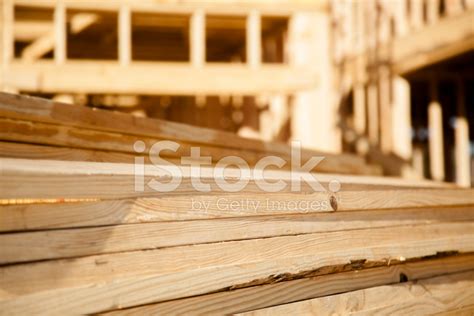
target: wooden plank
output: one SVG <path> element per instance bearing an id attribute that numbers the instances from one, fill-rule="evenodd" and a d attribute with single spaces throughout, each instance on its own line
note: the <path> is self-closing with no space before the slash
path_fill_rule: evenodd
<path id="1" fill-rule="evenodd" d="M 195 67 L 201 67 L 205 64 L 206 60 L 206 19 L 205 15 L 204 10 L 200 9 L 195 11 L 191 16 L 190 27 L 189 31 L 190 33 L 190 54 L 191 64 Z"/>
<path id="2" fill-rule="evenodd" d="M 392 109 L 391 102 L 392 98 L 391 91 L 391 87 L 392 81 L 388 67 L 379 67 L 379 78 L 378 87 L 379 91 L 378 96 L 379 105 L 380 131 L 380 148 L 383 153 L 388 154 L 393 151 L 393 140 L 392 127 L 392 115 L 391 111 Z"/>
<path id="3" fill-rule="evenodd" d="M 457 111 L 455 122 L 455 163 L 456 183 L 462 187 L 471 187 L 471 168 L 470 166 L 471 162 L 470 151 L 469 128 L 469 123 L 466 114 L 466 107 L 465 100 L 466 96 L 463 81 L 458 81 L 457 98 Z"/>
<path id="4" fill-rule="evenodd" d="M 357 291 L 304 301 L 241 314 L 239 315 L 288 315 L 288 313 L 296 313 L 300 315 L 309 315 L 316 310 L 320 313 L 329 315 L 335 313 L 357 315 L 388 315 L 399 312 L 401 310 L 409 314 L 429 315 L 457 308 L 469 306 L 474 304 L 474 270 L 446 275 L 423 280 L 392 285 L 387 285 L 370 288 Z M 386 298 L 381 301 L 381 297 Z"/>
<path id="5" fill-rule="evenodd" d="M 393 3 L 394 8 L 393 11 L 395 26 L 395 32 L 397 37 L 400 37 L 405 35 L 408 31 L 408 25 L 407 6 L 408 2 L 406 1 L 397 1 Z"/>
<path id="6" fill-rule="evenodd" d="M 369 140 L 373 145 L 379 143 L 379 114 L 378 91 L 376 83 L 370 83 L 367 88 L 367 92 L 368 112 L 370 119 L 368 123 L 368 132 Z"/>
<path id="7" fill-rule="evenodd" d="M 131 29 L 131 11 L 129 5 L 122 5 L 119 10 L 118 19 L 118 50 L 119 62 L 121 66 L 128 66 L 130 63 L 132 58 L 131 39 L 132 30 Z"/>
<path id="8" fill-rule="evenodd" d="M 416 30 L 422 28 L 423 24 L 423 0 L 410 0 L 410 23 L 411 29 Z"/>
<path id="9" fill-rule="evenodd" d="M 48 160 L 71 161 L 99 162 L 122 163 L 134 163 L 136 157 L 141 157 L 137 152 L 137 155 L 101 150 L 91 150 L 66 147 L 60 147 L 45 145 L 37 145 L 25 143 L 5 142 L 0 141 L 0 157 L 9 158 L 18 158 L 29 159 Z M 167 160 L 176 164 L 180 164 L 180 159 L 165 158 Z M 144 155 L 145 163 L 151 163 L 148 157 Z"/>
<path id="10" fill-rule="evenodd" d="M 434 314 L 437 316 L 470 316 L 474 314 L 474 305 L 470 305 L 463 307 L 454 309 Z"/>
<path id="11" fill-rule="evenodd" d="M 396 137 L 392 137 L 393 145 L 393 153 L 402 158 L 408 160 L 412 157 L 411 125 L 411 117 L 410 84 L 406 79 L 397 76 L 393 78 L 392 86 L 393 92 L 393 103 L 391 108 L 392 124 L 392 128 L 391 133 Z"/>
<path id="12" fill-rule="evenodd" d="M 437 181 L 443 181 L 445 177 L 444 168 L 444 151 L 443 130 L 442 107 L 438 99 L 438 81 L 432 80 L 430 88 L 430 94 L 431 100 L 428 107 L 429 150 L 429 155 L 431 178 Z"/>
<path id="13" fill-rule="evenodd" d="M 127 315 L 160 313 L 165 314 L 198 314 L 202 315 L 217 314 L 227 314 L 240 313 L 272 306 L 286 304 L 293 302 L 376 286 L 400 282 L 400 275 L 405 275 L 408 280 L 417 280 L 445 274 L 464 271 L 472 269 L 474 263 L 472 255 L 467 255 L 420 261 L 375 268 L 365 269 L 355 271 L 343 272 L 284 282 L 217 293 L 153 304 L 127 309 L 110 311 L 107 315 Z"/>
<path id="14" fill-rule="evenodd" d="M 14 8 L 12 0 L 3 0 L 2 3 L 2 47 L 2 62 L 4 66 L 10 63 L 14 56 L 14 41 L 13 34 L 14 12 Z"/>
<path id="15" fill-rule="evenodd" d="M 426 2 L 427 18 L 428 23 L 431 24 L 435 23 L 438 21 L 439 17 L 439 10 L 440 0 L 432 0 Z"/>
<path id="16" fill-rule="evenodd" d="M 263 196 L 247 192 L 228 196 L 208 196 L 196 195 L 185 197 L 170 197 L 130 199 L 118 201 L 85 201 L 81 203 L 61 203 L 53 198 L 50 203 L 32 200 L 28 203 L 1 206 L 0 231 L 36 230 L 43 229 L 97 226 L 123 224 L 202 219 L 227 218 L 249 216 L 274 215 L 329 212 L 334 209 L 329 204 L 331 199 L 329 194 L 325 193 L 314 194 L 303 196 L 296 194 L 285 194 L 281 193 L 276 196 L 269 195 Z M 438 194 L 443 192 L 435 191 L 427 192 L 416 190 L 412 192 L 404 190 L 399 192 L 395 191 L 341 192 L 337 198 L 339 211 L 382 210 L 418 207 L 424 207 L 432 209 L 428 204 L 439 206 L 452 204 L 467 205 L 472 203 L 469 199 L 470 191 L 462 191 L 452 196 L 448 193 Z M 229 207 L 233 201 L 239 201 L 237 209 Z M 311 208 L 311 205 L 304 205 L 309 201 L 320 204 Z M 366 195 L 370 197 L 363 199 L 360 195 Z M 294 203 L 300 203 L 300 207 L 295 207 Z M 448 207 L 454 211 L 459 208 Z M 463 201 L 462 193 L 466 196 Z M 389 217 L 389 213 L 382 213 Z M 274 201 L 276 205 L 270 203 Z"/>
<path id="17" fill-rule="evenodd" d="M 429 65 L 469 51 L 474 49 L 474 26 L 472 22 L 474 18 L 474 10 L 468 10 L 459 15 L 445 18 L 436 23 L 426 26 L 417 32 L 413 32 L 409 35 L 397 39 L 391 44 L 393 48 L 393 69 L 395 73 L 404 74 Z"/>
<path id="18" fill-rule="evenodd" d="M 289 3 L 285 0 L 272 0 L 247 1 L 240 3 L 236 3 L 233 1 L 218 1 L 221 3 L 211 3 L 190 1 L 188 0 L 176 2 L 159 2 L 152 0 L 144 0 L 138 1 L 134 0 L 116 1 L 111 1 L 87 2 L 75 0 L 63 0 L 70 9 L 91 10 L 91 9 L 100 10 L 117 11 L 121 4 L 128 4 L 134 12 L 170 14 L 192 14 L 195 10 L 200 8 L 214 15 L 237 15 L 242 16 L 247 14 L 250 10 L 255 9 L 260 10 L 267 15 L 288 17 L 293 13 L 301 11 L 309 11 L 311 12 L 329 9 L 329 2 L 325 0 L 320 0 L 312 2 L 303 2 Z M 30 7 L 47 8 L 54 8 L 56 0 L 37 0 L 33 2 L 28 0 L 14 0 L 19 5 Z"/>
<path id="19" fill-rule="evenodd" d="M 3 200 L 16 199 L 102 199 L 154 196 L 160 196 L 166 193 L 181 194 L 195 194 L 199 191 L 191 184 L 197 176 L 192 176 L 190 167 L 143 164 L 143 189 L 136 190 L 136 183 L 142 183 L 135 173 L 135 164 L 118 164 L 106 163 L 28 160 L 1 158 L 0 163 L 2 172 L 0 176 Z M 225 168 L 202 167 L 200 177 L 205 184 L 209 184 L 209 190 L 222 193 L 226 192 L 221 182 L 232 182 L 238 179 L 243 185 L 239 192 L 243 194 L 275 192 L 275 182 L 279 181 L 278 194 L 285 192 L 292 192 L 297 195 L 301 193 L 330 194 L 341 190 L 345 191 L 352 190 L 357 191 L 375 189 L 427 188 L 431 186 L 431 182 L 404 181 L 399 179 L 368 177 L 354 177 L 339 175 L 312 174 L 313 178 L 308 181 L 301 181 L 300 187 L 291 185 L 302 173 L 295 172 L 266 170 L 265 175 L 254 174 L 249 176 L 241 176 L 241 170 L 236 168 Z M 463 196 L 463 191 L 448 190 L 436 193 L 438 197 L 445 193 L 446 203 L 470 202 L 472 197 Z M 174 187 L 164 185 L 172 179 L 177 180 L 181 178 Z M 332 204 L 338 209 L 342 209 L 344 205 L 335 200 Z M 428 200 L 432 199 L 432 194 L 427 192 Z M 409 194 L 414 190 L 401 190 Z M 382 203 L 389 206 L 394 201 Z M 458 202 L 454 198 L 459 198 Z"/>
<path id="20" fill-rule="evenodd" d="M 50 123 L 104 131 L 118 132 L 127 134 L 168 140 L 181 141 L 198 144 L 205 144 L 238 149 L 241 151 L 246 149 L 265 152 L 269 154 L 279 155 L 291 155 L 291 147 L 284 143 L 272 142 L 264 142 L 252 139 L 243 138 L 231 133 L 205 128 L 192 126 L 163 120 L 134 117 L 126 114 L 82 107 L 72 106 L 52 102 L 48 100 L 0 93 L 0 116 L 38 122 Z M 334 155 L 308 150 L 303 150 L 302 159 L 307 159 L 312 156 L 323 155 L 332 161 L 337 161 L 338 165 L 334 171 L 341 172 L 345 169 L 341 166 L 348 164 L 361 167 L 365 165 L 364 160 L 353 155 L 344 154 Z M 358 173 L 355 169 L 351 173 Z"/>
<path id="21" fill-rule="evenodd" d="M 51 21 L 19 20 L 21 21 L 15 21 L 13 26 L 14 30 L 14 39 L 21 41 L 30 42 L 35 40 L 44 35 L 52 32 L 53 28 Z"/>
<path id="22" fill-rule="evenodd" d="M 464 6 L 463 2 L 465 2 L 462 0 L 445 0 L 445 6 L 447 15 L 451 16 L 452 15 L 456 15 L 460 14 L 463 10 L 463 6 Z"/>
<path id="23" fill-rule="evenodd" d="M 17 22 L 20 23 L 27 23 L 25 28 L 28 27 L 31 35 L 31 30 L 39 26 L 41 32 L 41 28 L 46 29 L 43 34 L 34 39 L 34 41 L 22 50 L 21 56 L 24 61 L 28 62 L 32 62 L 39 59 L 44 55 L 53 50 L 55 46 L 55 32 L 52 27 L 47 28 L 44 26 L 34 24 L 26 22 Z M 95 14 L 90 14 L 80 13 L 72 16 L 70 22 L 71 26 L 70 30 L 73 35 L 81 32 L 93 24 L 96 23 L 99 17 Z M 25 34 L 19 34 L 24 38 Z M 18 25 L 15 22 L 15 27 Z M 22 24 L 19 25 L 21 28 Z"/>
<path id="24" fill-rule="evenodd" d="M 40 60 L 31 65 L 26 65 L 20 62 L 12 62 L 11 67 L 6 73 L 7 83 L 18 87 L 22 90 L 50 93 L 86 92 L 93 93 L 112 93 L 155 95 L 163 94 L 174 95 L 189 95 L 202 94 L 206 95 L 223 94 L 255 95 L 264 91 L 268 93 L 290 93 L 311 88 L 318 85 L 318 76 L 316 71 L 303 67 L 295 67 L 282 64 L 264 65 L 258 69 L 251 69 L 244 64 L 230 63 L 216 63 L 208 64 L 200 70 L 189 67 L 189 62 L 155 62 L 135 61 L 125 68 L 121 67 L 114 61 L 90 61 L 70 60 L 66 64 L 56 65 L 48 60 Z"/>
<path id="25" fill-rule="evenodd" d="M 32 143 L 68 147 L 97 150 L 104 150 L 115 152 L 133 154 L 141 154 L 134 150 L 134 144 L 139 141 L 144 142 L 146 150 L 142 154 L 148 154 L 154 144 L 165 139 L 150 138 L 111 132 L 104 132 L 87 129 L 40 123 L 18 120 L 4 119 L 0 117 L 0 139 L 12 142 Z M 201 156 L 211 156 L 214 163 L 226 156 L 238 156 L 247 161 L 250 165 L 254 165 L 258 160 L 266 156 L 265 154 L 245 150 L 239 151 L 235 149 L 231 149 L 200 145 Z M 162 156 L 169 156 L 177 158 L 190 156 L 191 147 L 198 145 L 181 142 L 179 148 L 175 151 L 168 150 L 163 152 Z"/>
<path id="26" fill-rule="evenodd" d="M 246 28 L 246 61 L 250 68 L 258 68 L 261 63 L 261 45 L 262 47 L 261 38 L 261 19 L 259 11 L 255 10 L 252 10 L 247 17 Z"/>
<path id="27" fill-rule="evenodd" d="M 371 261 L 407 260 L 449 251 L 470 252 L 474 250 L 474 223 L 463 223 L 375 229 L 259 239 L 255 240 L 165 248 L 157 250 L 106 255 L 8 266 L 0 268 L 0 278 L 4 292 L 0 294 L 0 310 L 12 313 L 27 313 L 33 310 L 37 313 L 59 313 L 63 312 L 92 313 L 202 294 L 253 281 L 284 273 L 297 273 L 329 266 L 348 264 L 351 260 L 364 259 Z"/>
<path id="28" fill-rule="evenodd" d="M 20 120 L 6 119 L 0 117 L 0 139 L 11 142 L 19 142 L 94 150 L 104 150 L 121 153 L 148 155 L 156 143 L 168 139 L 161 139 L 130 135 L 114 132 L 108 132 L 51 124 L 47 124 Z M 169 150 L 163 151 L 160 156 L 176 158 L 190 157 L 192 148 L 199 147 L 201 156 L 212 158 L 212 163 L 216 163 L 221 159 L 231 156 L 239 157 L 251 166 L 256 165 L 260 160 L 273 154 L 260 151 L 247 150 L 204 145 L 183 142 L 179 142 L 176 151 Z M 316 166 L 315 170 L 324 172 L 336 171 L 340 173 L 370 173 L 373 169 L 369 166 L 351 161 L 346 161 L 335 155 L 324 156 L 322 161 Z M 285 155 L 278 155 L 285 163 L 287 170 L 291 165 L 291 156 Z M 144 151 L 138 153 L 133 145 L 141 141 L 145 146 Z M 311 159 L 310 152 L 302 152 L 303 159 Z"/>
<path id="29" fill-rule="evenodd" d="M 61 0 L 56 3 L 54 13 L 54 63 L 57 65 L 61 65 L 65 63 L 66 59 L 66 42 L 67 38 L 66 23 L 66 8 L 64 2 Z"/>
<path id="30" fill-rule="evenodd" d="M 2 64 L 3 71 L 2 72 L 6 70 L 14 56 L 14 35 L 13 31 L 14 13 L 14 9 L 12 0 L 3 0 L 1 4 L 2 9 L 1 13 L 2 18 L 0 31 L 2 32 L 1 35 L 2 44 L 0 56 L 2 57 L 0 61 Z M 1 84 L 5 85 L 4 81 L 5 74 L 2 74 L 2 78 L 0 78 Z"/>
<path id="31" fill-rule="evenodd" d="M 446 208 L 373 211 L 342 213 L 283 215 L 276 214 L 272 216 L 247 218 L 241 217 L 222 219 L 149 223 L 91 228 L 54 230 L 50 231 L 26 232 L 0 235 L 0 243 L 2 247 L 0 254 L 0 264 L 76 257 L 109 253 L 153 249 L 174 246 L 272 237 L 290 235 L 372 228 L 423 225 L 446 222 L 462 222 L 474 220 L 474 207 Z M 244 203 L 239 203 L 242 210 L 240 216 L 245 216 L 253 210 Z M 41 214 L 45 221 L 54 216 L 46 211 Z M 0 207 L 0 214 L 4 217 L 9 216 L 12 212 L 4 212 Z M 11 222 L 19 216 L 0 221 L 0 223 Z M 30 228 L 24 220 L 16 225 Z M 101 219 L 97 222 L 91 221 L 93 226 L 100 225 Z M 195 212 L 205 212 L 205 210 L 195 210 Z M 64 221 L 66 215 L 60 217 Z M 260 210 L 254 210 L 257 215 Z"/>

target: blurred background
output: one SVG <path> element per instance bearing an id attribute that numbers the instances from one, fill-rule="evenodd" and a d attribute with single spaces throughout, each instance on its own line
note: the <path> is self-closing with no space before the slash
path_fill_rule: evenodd
<path id="1" fill-rule="evenodd" d="M 67 103 L 130 113 L 135 116 L 157 118 L 232 132 L 244 137 L 281 142 L 300 140 L 304 147 L 330 153 L 356 153 L 381 166 L 387 175 L 450 181 L 467 187 L 472 185 L 474 165 L 474 0 L 265 0 L 243 1 L 227 0 L 205 1 L 179 0 L 0 0 L 1 59 L 0 86 L 2 91 L 40 96 Z"/>

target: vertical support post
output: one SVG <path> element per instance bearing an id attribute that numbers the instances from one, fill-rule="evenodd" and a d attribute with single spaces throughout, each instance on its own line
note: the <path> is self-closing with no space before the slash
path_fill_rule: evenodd
<path id="1" fill-rule="evenodd" d="M 55 7 L 54 16 L 54 59 L 56 64 L 59 65 L 64 64 L 66 57 L 66 8 L 64 2 L 60 0 L 58 0 Z"/>
<path id="2" fill-rule="evenodd" d="M 14 8 L 12 0 L 3 0 L 2 7 L 2 18 L 0 22 L 1 26 L 2 46 L 1 55 L 2 53 L 2 59 L 1 61 L 4 67 L 8 65 L 13 58 L 14 54 L 14 43 L 13 32 L 14 12 Z"/>
<path id="3" fill-rule="evenodd" d="M 378 144 L 379 138 L 379 122 L 378 99 L 378 94 L 377 87 L 376 83 L 372 82 L 368 85 L 367 91 L 368 111 L 369 122 L 368 127 L 369 140 L 372 145 Z"/>
<path id="4" fill-rule="evenodd" d="M 441 0 L 431 0 L 426 2 L 427 8 L 427 16 L 428 22 L 429 24 L 433 24 L 436 23 L 439 18 L 439 1 Z"/>
<path id="5" fill-rule="evenodd" d="M 411 24 L 412 28 L 417 29 L 421 28 L 423 23 L 423 0 L 410 0 L 411 8 L 410 16 Z"/>
<path id="6" fill-rule="evenodd" d="M 271 115 L 271 121 L 270 125 L 271 133 L 271 140 L 282 140 L 278 138 L 281 134 L 281 133 L 289 118 L 289 110 L 287 100 L 287 96 L 282 94 L 271 95 L 269 102 L 269 111 Z"/>
<path id="7" fill-rule="evenodd" d="M 453 15 L 458 14 L 462 12 L 463 8 L 462 0 L 445 0 L 446 10 L 448 15 Z"/>
<path id="8" fill-rule="evenodd" d="M 410 85 L 408 81 L 401 77 L 394 77 L 392 84 L 393 93 L 392 114 L 392 151 L 401 158 L 409 160 L 412 155 L 411 126 L 410 89 Z"/>
<path id="9" fill-rule="evenodd" d="M 431 80 L 430 85 L 430 90 L 431 100 L 428 109 L 428 118 L 429 140 L 430 169 L 432 179 L 438 181 L 442 181 L 445 179 L 444 164 L 444 151 L 442 119 L 442 107 L 438 100 L 438 88 L 436 80 Z"/>
<path id="10" fill-rule="evenodd" d="M 5 83 L 6 75 L 10 63 L 14 56 L 14 38 L 13 34 L 14 12 L 14 6 L 12 0 L 3 0 L 3 3 L 0 4 L 0 45 L 1 43 L 0 52 L 0 63 L 1 67 L 0 78 L 0 90 L 7 91 L 12 87 L 7 87 L 7 83 Z"/>
<path id="11" fill-rule="evenodd" d="M 331 53 L 331 20 L 327 12 L 298 12 L 291 16 L 289 23 L 289 62 L 291 66 L 304 68 L 319 73 L 323 79 L 319 84 L 304 91 L 297 91 L 291 99 L 291 121 L 291 139 L 299 140 L 304 147 L 332 153 L 340 153 L 342 149 L 342 142 L 341 129 L 339 125 L 339 96 L 333 86 L 336 72 L 333 66 L 333 57 Z"/>
<path id="12" fill-rule="evenodd" d="M 470 187 L 471 181 L 470 158 L 469 126 L 466 116 L 464 84 L 462 80 L 458 80 L 458 90 L 457 94 L 458 98 L 457 103 L 457 113 L 455 121 L 455 160 L 456 182 L 459 186 L 466 187 Z"/>
<path id="13" fill-rule="evenodd" d="M 391 83 L 390 72 L 387 67 L 381 67 L 379 71 L 379 80 L 378 85 L 379 91 L 378 98 L 380 106 L 380 131 L 381 137 L 380 146 L 383 153 L 390 153 L 392 149 L 392 126 L 391 118 L 392 120 L 391 111 Z"/>
<path id="14" fill-rule="evenodd" d="M 252 10 L 247 17 L 246 30 L 246 57 L 247 63 L 250 67 L 255 68 L 260 66 L 261 62 L 261 20 L 260 13 L 256 10 Z"/>
<path id="15" fill-rule="evenodd" d="M 406 6 L 407 2 L 408 1 L 396 1 L 393 3 L 394 9 L 395 29 L 396 36 L 400 37 L 406 34 L 408 30 L 407 8 Z"/>
<path id="16" fill-rule="evenodd" d="M 205 63 L 206 54 L 205 47 L 206 49 L 205 40 L 205 14 L 202 9 L 198 9 L 192 13 L 190 24 L 190 56 L 191 64 L 195 67 L 202 67 Z"/>
<path id="17" fill-rule="evenodd" d="M 118 43 L 119 47 L 118 48 L 119 62 L 121 66 L 126 66 L 130 64 L 131 60 L 131 11 L 129 5 L 122 5 L 119 10 L 118 25 Z"/>
<path id="18" fill-rule="evenodd" d="M 354 128 L 357 134 L 358 140 L 356 144 L 356 149 L 359 154 L 364 154 L 365 149 L 363 143 L 361 139 L 365 136 L 366 130 L 366 101 L 365 88 L 362 83 L 359 83 L 354 86 L 353 94 L 354 120 Z"/>

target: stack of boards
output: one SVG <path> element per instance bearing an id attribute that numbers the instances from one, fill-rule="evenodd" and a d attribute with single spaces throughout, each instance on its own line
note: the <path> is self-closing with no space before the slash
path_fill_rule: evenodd
<path id="1" fill-rule="evenodd" d="M 297 193 L 287 187 L 279 192 L 267 192 L 258 185 L 259 179 L 252 173 L 245 187 L 237 192 L 226 192 L 216 185 L 217 180 L 234 181 L 238 176 L 236 167 L 217 174 L 218 160 L 229 155 L 240 156 L 252 167 L 262 157 L 274 155 L 290 162 L 291 148 L 285 145 L 240 138 L 232 134 L 163 121 L 141 118 L 17 95 L 0 94 L 0 168 L 0 315 L 58 314 L 250 314 L 260 315 L 319 314 L 466 314 L 474 314 L 474 190 L 426 181 L 411 181 L 374 175 L 379 170 L 353 155 L 328 155 L 313 171 L 324 190 L 315 191 L 311 183 L 304 183 Z M 166 153 L 169 162 L 178 162 L 180 157 L 189 155 L 191 147 L 201 147 L 201 156 L 210 156 L 213 163 L 202 170 L 202 181 L 211 185 L 211 192 L 199 192 L 192 187 L 195 175 L 187 166 L 152 165 L 146 155 L 153 143 L 169 139 L 180 144 L 180 149 Z M 170 192 L 157 192 L 147 185 L 137 191 L 136 158 L 142 161 L 143 182 L 168 180 L 179 171 L 184 176 L 178 187 Z M 266 170 L 269 179 L 291 181 L 290 169 Z M 303 151 L 302 161 L 322 153 Z M 303 208 L 315 202 L 319 208 Z M 145 148 L 133 147 L 141 140 Z"/>

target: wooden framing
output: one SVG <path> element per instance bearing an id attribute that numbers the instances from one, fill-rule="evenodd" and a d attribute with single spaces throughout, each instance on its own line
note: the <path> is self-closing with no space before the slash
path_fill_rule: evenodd
<path id="1" fill-rule="evenodd" d="M 5 72 L 9 67 L 10 63 L 14 56 L 13 33 L 14 9 L 12 0 L 4 0 L 0 3 L 1 7 L 1 13 L 0 30 L 1 34 L 0 39 L 2 44 L 0 50 L 1 63 L 3 71 L 0 75 L 0 89 L 8 88 L 8 86 L 5 82 L 7 78 Z"/>
<path id="2" fill-rule="evenodd" d="M 63 1 L 60 0 L 55 7 L 54 16 L 54 61 L 56 65 L 63 65 L 66 60 L 66 26 L 66 7 Z"/>
<path id="3" fill-rule="evenodd" d="M 329 5 L 328 1 L 324 0 L 319 0 L 314 2 L 288 3 L 288 1 L 282 0 L 272 1 L 270 6 L 268 0 L 261 0 L 249 2 L 237 3 L 227 0 L 219 1 L 221 5 L 215 5 L 215 3 L 198 3 L 192 0 L 178 1 L 165 1 L 143 0 L 139 1 L 133 0 L 126 0 L 122 1 L 101 1 L 93 3 L 93 7 L 98 10 L 117 11 L 121 5 L 129 5 L 133 12 L 139 12 L 179 14 L 191 14 L 197 9 L 202 9 L 209 14 L 214 15 L 239 15 L 244 16 L 254 9 L 261 11 L 270 16 L 289 16 L 294 13 L 302 10 L 311 12 L 328 9 Z M 39 0 L 34 2 L 27 0 L 14 0 L 16 5 L 32 6 L 42 8 L 53 8 L 56 4 L 56 0 Z M 68 8 L 75 9 L 90 9 L 92 4 L 78 0 L 62 0 Z"/>
<path id="4" fill-rule="evenodd" d="M 474 18 L 474 10 L 463 11 L 460 15 L 443 18 L 436 23 L 423 28 L 418 32 L 402 37 L 395 39 L 391 45 L 393 46 L 392 59 L 393 64 L 392 68 L 396 74 L 404 74 L 434 63 L 469 51 L 474 49 L 474 25 L 471 23 Z"/>
<path id="5" fill-rule="evenodd" d="M 367 104 L 368 112 L 370 119 L 368 123 L 368 132 L 369 140 L 373 146 L 379 143 L 379 114 L 378 99 L 379 101 L 378 94 L 379 96 L 378 88 L 376 83 L 370 83 L 367 88 Z"/>
<path id="6" fill-rule="evenodd" d="M 438 82 L 433 78 L 430 83 L 430 94 L 431 100 L 428 107 L 428 120 L 429 138 L 430 166 L 431 178 L 438 181 L 443 181 L 445 177 L 444 166 L 444 152 L 443 129 L 442 108 L 438 98 Z"/>
<path id="7" fill-rule="evenodd" d="M 131 61 L 131 11 L 129 5 L 124 5 L 120 6 L 118 17 L 118 31 L 119 49 L 118 54 L 119 58 L 119 62 L 121 66 L 128 66 Z"/>
<path id="8" fill-rule="evenodd" d="M 410 89 L 410 85 L 408 81 L 402 77 L 394 76 L 392 79 L 392 84 L 393 94 L 391 112 L 392 128 L 391 132 L 393 145 L 392 148 L 395 154 L 404 159 L 409 160 L 412 156 L 413 152 L 411 138 L 411 126 L 410 97 L 411 93 Z"/>
<path id="9" fill-rule="evenodd" d="M 12 62 L 9 69 L 5 74 L 6 83 L 25 91 L 33 91 L 47 93 L 66 93 L 81 91 L 91 93 L 120 93 L 154 95 L 158 94 L 189 95 L 201 94 L 205 95 L 228 94 L 255 95 L 263 92 L 286 93 L 290 94 L 300 90 L 308 89 L 318 84 L 318 77 L 316 73 L 300 67 L 293 67 L 285 65 L 264 65 L 257 70 L 251 69 L 242 64 L 209 64 L 199 69 L 193 69 L 186 63 L 133 62 L 126 68 L 120 66 L 115 62 L 81 61 L 70 61 L 58 66 L 49 61 L 38 61 L 33 64 L 25 64 L 17 62 Z"/>
<path id="10" fill-rule="evenodd" d="M 191 15 L 190 28 L 190 57 L 192 66 L 197 67 L 201 67 L 205 65 L 206 59 L 206 31 L 205 22 L 206 18 L 204 10 L 197 10 Z"/>
<path id="11" fill-rule="evenodd" d="M 260 13 L 256 10 L 252 10 L 247 17 L 246 38 L 246 56 L 247 64 L 252 68 L 257 68 L 261 65 L 261 20 Z"/>
<path id="12" fill-rule="evenodd" d="M 128 0 L 119 2 L 113 1 L 100 1 L 93 4 L 74 0 L 62 0 L 56 6 L 56 1 L 42 0 L 33 2 L 20 0 L 12 0 L 18 6 L 33 8 L 54 8 L 54 26 L 49 33 L 37 39 L 24 50 L 23 59 L 33 63 L 27 65 L 11 60 L 11 69 L 4 68 L 3 75 L 7 81 L 4 85 L 22 91 L 59 94 L 79 93 L 102 94 L 189 95 L 193 96 L 216 95 L 259 95 L 263 93 L 278 93 L 291 94 L 298 91 L 312 88 L 318 84 L 316 72 L 282 65 L 267 65 L 260 67 L 262 53 L 260 15 L 264 15 L 290 18 L 294 12 L 302 9 L 310 11 L 325 9 L 327 5 L 326 1 L 292 6 L 284 3 L 270 6 L 264 2 L 246 3 L 236 5 L 222 2 L 222 5 L 206 4 L 197 4 L 190 1 L 171 2 L 141 1 Z M 184 15 L 191 15 L 190 32 L 190 61 L 173 63 L 147 62 L 131 62 L 131 12 Z M 81 10 L 118 11 L 118 62 L 86 61 L 66 61 L 66 8 L 72 11 Z M 205 14 L 248 17 L 247 40 L 247 65 L 223 64 L 206 65 Z M 38 57 L 49 51 L 54 48 L 54 63 L 47 61 L 37 61 Z M 62 74 L 63 78 L 58 78 L 58 74 Z"/>
<path id="13" fill-rule="evenodd" d="M 470 149 L 469 132 L 469 126 L 466 115 L 466 107 L 464 82 L 462 80 L 458 80 L 457 85 L 457 93 L 458 97 L 457 104 L 457 111 L 455 123 L 455 163 L 456 183 L 462 187 L 470 187 L 471 185 Z"/>
<path id="14" fill-rule="evenodd" d="M 54 50 L 55 44 L 55 32 L 52 26 L 46 23 L 43 25 L 38 22 L 29 23 L 27 22 L 15 22 L 15 36 L 16 39 L 18 35 L 25 37 L 32 33 L 32 29 L 39 28 L 40 35 L 33 33 L 32 38 L 34 41 L 23 50 L 21 57 L 23 61 L 31 63 L 37 60 L 50 51 Z M 98 18 L 96 14 L 86 14 L 76 14 L 72 16 L 70 22 L 71 26 L 70 30 L 73 35 L 79 33 L 97 21 Z M 24 23 L 27 30 L 17 30 Z M 41 30 L 42 27 L 46 30 Z M 16 32 L 17 31 L 20 33 L 18 34 Z"/>

